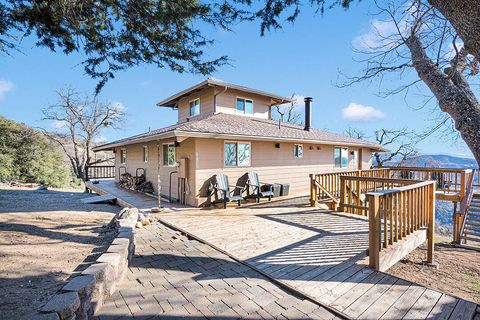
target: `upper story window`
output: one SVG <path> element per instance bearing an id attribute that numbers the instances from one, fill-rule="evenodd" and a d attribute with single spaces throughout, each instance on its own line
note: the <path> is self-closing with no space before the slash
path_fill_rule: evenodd
<path id="1" fill-rule="evenodd" d="M 303 158 L 303 145 L 299 144 L 295 144 L 294 147 L 294 157 L 297 158 Z"/>
<path id="2" fill-rule="evenodd" d="M 240 112 L 240 113 L 249 114 L 253 114 L 253 101 L 249 99 L 241 98 L 237 98 L 236 103 L 236 107 L 237 113 Z"/>
<path id="3" fill-rule="evenodd" d="M 251 144 L 248 142 L 225 142 L 224 147 L 224 160 L 225 166 L 250 166 L 251 162 Z"/>
<path id="4" fill-rule="evenodd" d="M 120 162 L 121 164 L 125 164 L 126 162 L 126 149 L 121 149 L 120 152 Z"/>
<path id="5" fill-rule="evenodd" d="M 173 143 L 169 143 L 167 144 L 163 144 L 163 165 L 166 166 L 174 166 L 176 162 L 175 159 L 175 144 Z"/>
<path id="6" fill-rule="evenodd" d="M 189 102 L 190 117 L 191 116 L 200 115 L 200 100 L 199 98 L 194 100 L 193 100 Z"/>
<path id="7" fill-rule="evenodd" d="M 348 148 L 346 147 L 334 147 L 334 156 L 335 168 L 348 168 Z"/>
<path id="8" fill-rule="evenodd" d="M 146 163 L 148 162 L 149 154 L 148 146 L 143 146 L 143 162 Z"/>

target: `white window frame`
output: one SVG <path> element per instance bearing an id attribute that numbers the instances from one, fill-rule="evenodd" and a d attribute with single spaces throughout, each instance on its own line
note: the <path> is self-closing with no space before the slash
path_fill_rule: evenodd
<path id="1" fill-rule="evenodd" d="M 176 164 L 176 149 L 175 142 L 170 142 L 168 143 L 163 143 L 162 146 L 162 166 L 165 167 L 174 167 Z M 174 151 L 174 160 L 173 164 L 168 163 L 169 158 L 168 155 L 168 148 L 170 147 L 167 147 L 167 164 L 165 164 L 165 160 L 163 151 L 166 144 L 168 146 L 173 145 Z"/>
<path id="2" fill-rule="evenodd" d="M 295 159 L 299 159 L 303 158 L 304 150 L 303 144 L 294 144 L 293 150 L 293 154 Z M 295 148 L 297 147 L 301 147 L 302 151 L 302 155 L 301 156 L 295 155 Z"/>
<path id="3" fill-rule="evenodd" d="M 249 115 L 254 115 L 254 109 L 255 107 L 254 100 L 250 98 L 240 96 L 236 96 L 235 103 L 235 112 L 240 114 Z M 238 110 L 237 107 L 237 100 L 239 100 L 240 99 L 244 101 L 244 108 L 243 112 Z M 246 113 L 246 102 L 247 100 L 252 102 L 252 113 Z"/>
<path id="4" fill-rule="evenodd" d="M 252 147 L 251 142 L 247 141 L 236 141 L 224 140 L 223 157 L 223 163 L 224 167 L 234 168 L 237 167 L 251 167 L 252 157 Z M 236 165 L 229 165 L 225 164 L 225 145 L 228 143 L 233 143 L 237 145 L 236 151 Z M 241 144 L 248 144 L 250 152 L 249 163 L 245 165 L 240 165 L 239 162 L 239 149 L 238 145 Z"/>
<path id="5" fill-rule="evenodd" d="M 188 113 L 190 117 L 196 116 L 201 114 L 201 102 L 200 98 L 194 98 L 196 99 L 189 100 L 188 107 L 189 111 Z M 199 110 L 198 114 L 193 114 L 192 116 L 191 111 L 190 105 L 192 101 L 193 102 L 194 102 L 198 100 L 199 102 Z"/>
<path id="6" fill-rule="evenodd" d="M 356 169 L 358 169 L 359 165 L 359 149 L 352 150 L 353 153 L 352 156 L 353 167 Z"/>
<path id="7" fill-rule="evenodd" d="M 334 146 L 333 152 L 334 168 L 337 169 L 348 169 L 349 167 L 349 147 L 343 146 Z M 335 149 L 338 148 L 340 149 L 340 166 L 338 167 L 336 166 L 335 161 Z M 342 165 L 342 150 L 343 150 L 346 149 L 347 161 L 347 165 L 345 166 Z"/>
<path id="8" fill-rule="evenodd" d="M 120 149 L 120 164 L 126 164 L 127 162 L 127 150 L 125 148 L 121 148 L 123 149 Z M 123 159 L 122 155 L 123 152 L 125 156 L 124 159 Z M 123 161 L 121 160 L 125 160 Z"/>
<path id="9" fill-rule="evenodd" d="M 144 163 L 148 163 L 149 159 L 149 149 L 147 145 L 144 145 L 142 149 L 142 155 L 143 161 Z"/>

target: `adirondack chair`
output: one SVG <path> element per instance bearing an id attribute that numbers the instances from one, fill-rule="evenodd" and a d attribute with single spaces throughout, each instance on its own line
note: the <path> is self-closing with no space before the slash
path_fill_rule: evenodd
<path id="1" fill-rule="evenodd" d="M 228 202 L 238 201 L 238 206 L 240 206 L 243 199 L 242 193 L 243 193 L 246 187 L 238 186 L 232 186 L 235 188 L 232 190 L 230 190 L 230 184 L 229 186 L 228 176 L 222 173 L 217 173 L 215 177 L 216 181 L 214 186 L 214 190 L 220 195 L 220 201 L 223 202 L 224 208 L 225 210 Z"/>
<path id="2" fill-rule="evenodd" d="M 264 191 L 262 191 L 261 184 L 257 173 L 255 172 L 248 172 L 248 180 L 247 184 L 249 188 L 249 191 L 253 192 L 246 197 L 255 198 L 256 202 L 260 202 L 260 198 L 268 198 L 269 202 L 274 195 L 273 190 L 273 185 L 269 186 L 268 190 Z"/>

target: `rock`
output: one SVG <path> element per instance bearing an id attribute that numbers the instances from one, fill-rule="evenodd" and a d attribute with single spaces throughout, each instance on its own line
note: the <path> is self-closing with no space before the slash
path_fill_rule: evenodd
<path id="1" fill-rule="evenodd" d="M 136 223 L 136 228 L 143 228 L 143 223 L 139 221 L 139 222 Z"/>
<path id="2" fill-rule="evenodd" d="M 80 305 L 80 300 L 78 294 L 75 292 L 66 292 L 68 293 L 59 294 L 55 295 L 40 311 L 49 313 L 50 312 L 55 312 L 59 314 L 60 319 L 66 319 L 74 316 L 76 312 Z"/>
<path id="3" fill-rule="evenodd" d="M 126 208 L 122 209 L 116 218 L 119 219 L 127 219 L 133 221 L 137 221 L 138 219 L 138 209 L 136 208 Z"/>
<path id="4" fill-rule="evenodd" d="M 62 289 L 63 292 L 77 292 L 81 300 L 92 294 L 94 288 L 96 283 L 94 275 L 82 275 L 74 278 L 69 281 Z"/>

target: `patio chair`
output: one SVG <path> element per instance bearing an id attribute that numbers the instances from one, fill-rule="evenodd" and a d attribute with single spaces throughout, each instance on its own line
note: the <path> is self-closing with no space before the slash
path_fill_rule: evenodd
<path id="1" fill-rule="evenodd" d="M 247 184 L 252 193 L 247 196 L 247 197 L 251 198 L 255 198 L 257 203 L 260 201 L 260 198 L 268 198 L 268 201 L 272 201 L 271 200 L 274 195 L 273 189 L 273 185 L 269 185 L 265 184 L 263 185 L 268 188 L 264 191 L 262 191 L 262 186 L 257 173 L 255 172 L 248 172 L 248 180 Z"/>
<path id="2" fill-rule="evenodd" d="M 237 201 L 239 207 L 243 198 L 242 194 L 246 187 L 238 186 L 232 186 L 235 188 L 232 190 L 230 190 L 230 184 L 229 186 L 228 176 L 222 173 L 217 173 L 215 177 L 216 182 L 213 188 L 220 194 L 220 201 L 222 202 L 225 210 L 228 202 L 232 202 Z"/>

